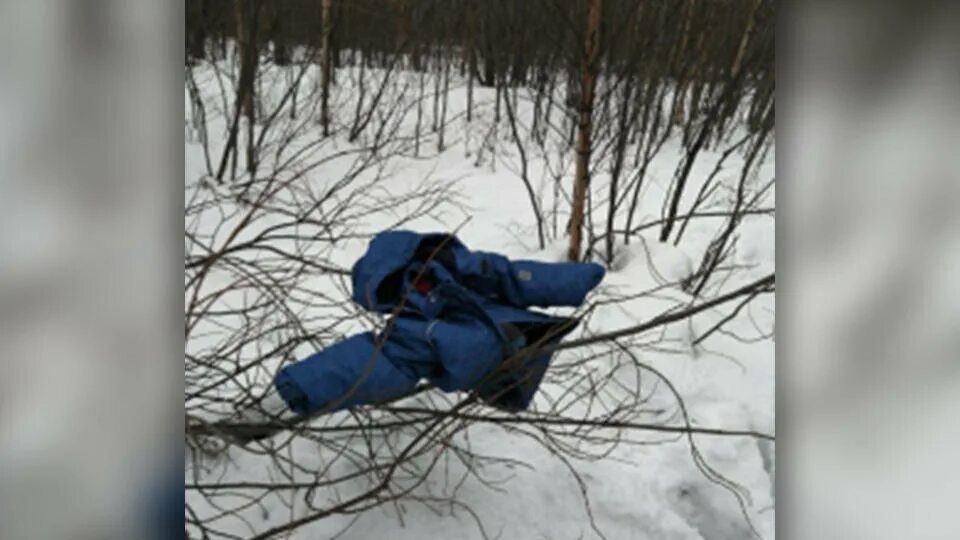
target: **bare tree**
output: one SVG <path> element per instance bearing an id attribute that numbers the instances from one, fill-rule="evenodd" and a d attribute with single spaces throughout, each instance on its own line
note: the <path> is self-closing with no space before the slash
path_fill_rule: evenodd
<path id="1" fill-rule="evenodd" d="M 598 66 L 600 47 L 600 31 L 603 0 L 591 0 L 586 31 L 584 40 L 577 128 L 576 167 L 574 182 L 572 213 L 570 223 L 570 243 L 567 258 L 572 261 L 580 260 L 582 249 L 582 233 L 584 222 L 584 211 L 587 192 L 590 180 L 589 174 L 593 102 Z"/>
<path id="2" fill-rule="evenodd" d="M 321 7 L 322 26 L 321 37 L 321 51 L 320 55 L 321 63 L 321 121 L 324 136 L 330 136 L 330 130 L 329 97 L 332 67 L 331 35 L 333 26 L 332 21 L 332 0 L 321 0 Z"/>

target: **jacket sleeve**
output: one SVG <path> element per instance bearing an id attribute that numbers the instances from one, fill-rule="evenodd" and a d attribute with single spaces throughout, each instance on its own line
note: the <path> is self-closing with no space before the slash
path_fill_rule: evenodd
<path id="1" fill-rule="evenodd" d="M 589 292 L 601 282 L 605 274 L 605 268 L 597 263 L 547 262 L 527 260 L 512 261 L 499 254 L 487 252 L 474 252 L 463 260 L 460 270 L 467 287 L 488 298 L 522 308 L 533 306 L 547 307 L 552 306 L 564 306 L 577 307 L 581 305 Z"/>
<path id="2" fill-rule="evenodd" d="M 415 375 L 405 370 L 398 369 L 377 347 L 372 333 L 367 332 L 353 336 L 304 359 L 281 369 L 274 381 L 277 391 L 292 411 L 303 416 L 322 411 L 329 412 L 357 405 L 391 399 L 414 389 L 418 381 Z"/>

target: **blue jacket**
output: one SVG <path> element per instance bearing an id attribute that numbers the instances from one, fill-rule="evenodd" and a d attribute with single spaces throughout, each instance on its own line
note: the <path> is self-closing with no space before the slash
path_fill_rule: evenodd
<path id="1" fill-rule="evenodd" d="M 352 269 L 353 300 L 368 310 L 392 315 L 380 333 L 367 332 L 352 336 L 280 371 L 274 380 L 278 391 L 294 413 L 308 414 L 389 400 L 413 390 L 419 381 L 426 379 L 444 391 L 476 390 L 487 403 L 510 411 L 528 407 L 550 362 L 550 354 L 513 360 L 506 366 L 503 361 L 525 346 L 556 343 L 576 326 L 576 319 L 546 315 L 526 308 L 533 306 L 578 306 L 604 276 L 604 267 L 591 263 L 547 263 L 535 261 L 512 261 L 496 253 L 471 251 L 452 235 L 391 231 L 377 234 Z"/>

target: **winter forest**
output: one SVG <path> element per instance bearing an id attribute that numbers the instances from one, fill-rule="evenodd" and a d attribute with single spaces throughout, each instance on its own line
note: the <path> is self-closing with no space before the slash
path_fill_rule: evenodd
<path id="1" fill-rule="evenodd" d="M 186 0 L 184 83 L 186 527 L 189 538 L 206 539 L 704 539 L 775 538 L 775 292 L 774 2 L 757 0 Z M 375 234 L 386 229 L 452 233 L 471 249 L 501 253 L 514 260 L 599 262 L 607 273 L 581 306 L 542 310 L 581 321 L 557 348 L 530 408 L 508 413 L 472 399 L 469 392 L 443 392 L 426 381 L 399 399 L 283 421 L 261 407 L 279 369 L 362 331 L 389 331 L 383 318 L 351 301 L 351 268 Z"/>

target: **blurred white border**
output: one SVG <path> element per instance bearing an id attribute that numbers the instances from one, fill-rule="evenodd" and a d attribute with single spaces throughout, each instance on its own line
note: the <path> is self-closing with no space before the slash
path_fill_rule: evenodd
<path id="1" fill-rule="evenodd" d="M 960 161 L 960 83 L 957 3 L 808 2 L 791 5 L 780 21 L 787 31 L 779 51 L 781 100 L 778 136 L 778 167 L 781 171 L 778 253 L 784 254 L 779 305 L 778 397 L 786 413 L 778 424 L 781 446 L 778 517 L 786 538 L 960 538 L 960 527 L 949 511 L 960 498 L 952 462 L 960 439 L 960 361 Z"/>

